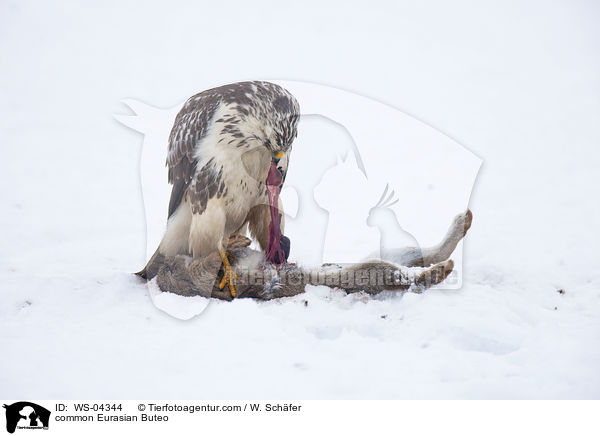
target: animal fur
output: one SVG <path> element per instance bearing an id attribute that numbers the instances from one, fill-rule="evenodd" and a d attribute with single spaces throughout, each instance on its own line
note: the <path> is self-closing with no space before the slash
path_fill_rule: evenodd
<path id="1" fill-rule="evenodd" d="M 422 249 L 411 247 L 397 250 L 394 254 L 399 263 L 393 263 L 378 259 L 368 260 L 362 263 L 348 266 L 330 265 L 315 269 L 306 269 L 294 264 L 286 264 L 278 268 L 266 262 L 263 253 L 249 248 L 250 240 L 240 235 L 234 235 L 227 242 L 225 249 L 230 260 L 240 278 L 236 283 L 238 298 L 250 297 L 266 300 L 297 295 L 304 292 L 306 285 L 324 285 L 329 287 L 342 289 L 349 293 L 361 291 L 371 294 L 376 294 L 385 291 L 401 291 L 411 288 L 420 291 L 442 282 L 452 271 L 454 264 L 448 258 L 471 226 L 472 214 L 469 210 L 455 217 L 444 239 L 436 246 Z M 198 295 L 231 301 L 232 297 L 228 289 L 220 289 L 218 285 L 223 275 L 221 259 L 217 251 L 200 258 L 184 255 L 166 256 L 159 254 L 159 258 L 154 259 L 153 265 L 159 265 L 153 273 L 157 274 L 157 282 L 161 290 L 185 296 L 193 296 Z M 426 267 L 422 269 L 414 267 Z"/>

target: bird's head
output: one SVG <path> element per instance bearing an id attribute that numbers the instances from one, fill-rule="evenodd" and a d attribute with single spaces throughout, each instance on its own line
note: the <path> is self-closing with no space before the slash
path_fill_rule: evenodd
<path id="1" fill-rule="evenodd" d="M 261 139 L 261 145 L 265 147 L 275 163 L 277 164 L 284 154 L 290 150 L 292 145 L 293 137 L 288 140 L 282 133 L 281 125 L 273 127 L 266 125 L 262 132 Z"/>
<path id="2" fill-rule="evenodd" d="M 277 98 L 255 100 L 248 116 L 240 126 L 244 140 L 248 140 L 256 146 L 266 148 L 269 154 L 276 162 L 291 150 L 292 144 L 297 135 L 297 129 L 299 118 L 299 105 L 293 96 L 280 87 Z"/>

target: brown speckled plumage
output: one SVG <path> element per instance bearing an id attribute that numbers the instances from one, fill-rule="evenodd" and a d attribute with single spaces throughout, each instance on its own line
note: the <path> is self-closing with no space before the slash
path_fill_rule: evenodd
<path id="1" fill-rule="evenodd" d="M 297 134 L 299 111 L 298 103 L 290 93 L 276 84 L 260 81 L 229 84 L 204 91 L 189 98 L 176 117 L 169 139 L 166 163 L 168 167 L 168 182 L 173 185 L 169 205 L 167 230 L 156 253 L 140 275 L 150 278 L 146 271 L 153 271 L 152 262 L 163 256 L 184 255 L 203 256 L 217 249 L 219 244 L 249 224 L 250 230 L 268 227 L 269 214 L 252 210 L 268 204 L 267 190 L 264 185 L 272 156 L 282 151 L 279 169 L 285 176 L 292 143 Z M 264 250 L 267 242 L 264 234 L 253 234 Z M 267 221 L 259 224 L 251 220 Z"/>

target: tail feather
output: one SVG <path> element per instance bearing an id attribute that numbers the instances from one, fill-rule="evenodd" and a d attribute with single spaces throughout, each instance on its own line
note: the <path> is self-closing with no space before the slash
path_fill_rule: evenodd
<path id="1" fill-rule="evenodd" d="M 140 271 L 134 274 L 146 280 L 152 280 L 158 273 L 160 269 L 163 265 L 165 261 L 165 256 L 159 252 L 159 247 L 157 249 L 144 268 Z"/>

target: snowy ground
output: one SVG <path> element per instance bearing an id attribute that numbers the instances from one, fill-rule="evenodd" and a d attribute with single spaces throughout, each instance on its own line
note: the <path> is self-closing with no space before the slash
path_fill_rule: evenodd
<path id="1" fill-rule="evenodd" d="M 193 6 L 171 2 L 169 8 L 122 1 L 91 10 L 80 4 L 4 1 L 0 7 L 0 93 L 0 138 L 4 165 L 1 173 L 0 346 L 4 353 L 0 369 L 0 398 L 600 398 L 600 275 L 598 259 L 600 208 L 600 131 L 597 124 L 600 114 L 600 9 L 593 2 L 469 2 L 371 3 L 368 10 L 358 5 L 295 4 L 284 7 L 275 2 L 219 6 L 217 2 Z M 451 136 L 485 161 L 469 203 L 475 219 L 464 246 L 463 289 L 370 298 L 312 287 L 306 295 L 279 301 L 211 302 L 206 311 L 191 321 L 180 321 L 156 309 L 145 286 L 130 274 L 144 263 L 146 239 L 139 169 L 142 138 L 113 119 L 111 114 L 125 111 L 119 100 L 130 97 L 161 107 L 176 106 L 192 93 L 217 84 L 256 78 L 293 79 L 333 85 L 391 104 Z"/>

